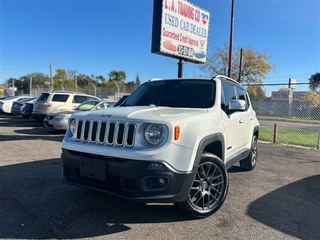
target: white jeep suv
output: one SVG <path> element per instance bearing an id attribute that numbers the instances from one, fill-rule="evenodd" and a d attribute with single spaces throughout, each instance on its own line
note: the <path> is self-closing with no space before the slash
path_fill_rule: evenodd
<path id="1" fill-rule="evenodd" d="M 136 89 L 120 106 L 100 111 L 76 113 L 69 120 L 69 126 L 62 144 L 62 154 L 63 172 L 61 178 L 62 182 L 101 191 L 137 201 L 174 203 L 178 207 L 193 217 L 198 218 L 206 217 L 217 211 L 222 205 L 227 195 L 229 182 L 227 169 L 239 162 L 242 168 L 246 170 L 251 170 L 255 167 L 257 159 L 259 124 L 245 89 L 235 81 L 224 76 L 217 76 L 212 78 L 200 78 L 153 80 L 146 82 Z"/>

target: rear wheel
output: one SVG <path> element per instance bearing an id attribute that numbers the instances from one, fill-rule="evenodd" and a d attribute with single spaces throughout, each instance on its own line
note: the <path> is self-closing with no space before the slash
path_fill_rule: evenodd
<path id="1" fill-rule="evenodd" d="M 254 169 L 256 165 L 257 161 L 258 147 L 258 140 L 256 135 L 255 134 L 252 138 L 252 140 L 250 152 L 248 156 L 244 159 L 240 161 L 240 166 L 244 169 L 249 171 Z"/>
<path id="2" fill-rule="evenodd" d="M 213 154 L 209 153 L 203 153 L 194 179 L 191 187 L 189 191 L 187 199 L 183 202 L 175 203 L 175 205 L 181 209 L 190 216 L 194 218 L 204 218 L 209 216 L 216 212 L 222 205 L 227 195 L 228 189 L 228 177 L 227 170 L 224 164 L 220 158 Z"/>

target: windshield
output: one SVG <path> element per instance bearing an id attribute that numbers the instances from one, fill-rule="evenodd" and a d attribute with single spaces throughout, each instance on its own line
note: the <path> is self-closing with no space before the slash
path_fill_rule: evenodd
<path id="1" fill-rule="evenodd" d="M 75 110 L 87 111 L 92 109 L 93 107 L 99 103 L 99 101 L 87 101 L 83 103 L 78 106 Z"/>
<path id="2" fill-rule="evenodd" d="M 163 106 L 185 108 L 209 108 L 214 105 L 215 95 L 215 82 L 211 80 L 199 80 L 196 79 L 192 80 L 178 80 L 154 81 L 148 82 L 142 85 L 126 99 L 125 103 L 119 106 Z"/>

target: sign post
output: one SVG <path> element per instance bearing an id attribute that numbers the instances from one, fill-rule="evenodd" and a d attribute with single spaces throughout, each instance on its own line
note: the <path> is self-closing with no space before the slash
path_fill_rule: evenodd
<path id="1" fill-rule="evenodd" d="M 288 94 L 289 102 L 289 116 L 293 115 L 292 114 L 292 110 L 293 94 L 293 90 L 295 89 L 296 85 L 296 79 L 290 78 L 289 79 L 289 96 Z"/>

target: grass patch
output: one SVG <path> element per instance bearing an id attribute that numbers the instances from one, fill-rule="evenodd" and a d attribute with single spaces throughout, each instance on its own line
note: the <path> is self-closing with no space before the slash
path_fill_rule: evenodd
<path id="1" fill-rule="evenodd" d="M 279 144 L 289 144 L 302 146 L 311 147 L 317 147 L 318 143 L 318 137 L 319 133 L 313 131 L 309 131 L 290 128 L 290 129 L 283 128 L 279 128 L 277 132 L 277 139 L 276 143 Z M 274 129 L 272 128 L 261 128 L 259 134 L 259 140 L 273 142 L 273 133 Z"/>

